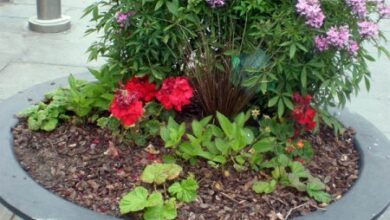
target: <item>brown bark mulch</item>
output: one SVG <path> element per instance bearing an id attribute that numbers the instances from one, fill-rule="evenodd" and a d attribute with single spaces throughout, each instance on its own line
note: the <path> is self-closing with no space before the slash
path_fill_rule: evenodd
<path id="1" fill-rule="evenodd" d="M 50 191 L 81 206 L 110 215 L 119 216 L 118 202 L 123 195 L 131 190 L 134 186 L 141 185 L 148 186 L 140 183 L 139 176 L 146 165 L 161 160 L 161 155 L 165 150 L 159 140 L 154 140 L 153 146 L 161 153 L 153 156 L 144 149 L 117 143 L 108 132 L 93 125 L 81 125 L 77 126 L 70 123 L 63 123 L 54 132 L 33 132 L 28 129 L 25 121 L 20 121 L 12 131 L 14 136 L 14 151 L 22 166 L 34 180 Z M 205 162 L 201 161 L 194 166 L 184 163 L 180 163 L 186 172 L 193 172 L 199 184 L 198 197 L 195 202 L 188 204 L 179 204 L 178 219 L 203 219 L 207 220 L 212 219 L 230 220 L 235 219 L 269 219 L 273 220 L 307 214 L 318 209 L 326 209 L 305 194 L 297 191 L 292 188 L 278 186 L 276 191 L 267 195 L 261 195 L 254 193 L 251 189 L 251 184 L 254 179 L 264 180 L 268 174 L 253 171 L 243 172 L 237 172 L 233 169 L 229 170 L 230 175 L 226 177 L 221 171 L 208 167 Z M 307 137 L 314 147 L 314 157 L 307 167 L 313 175 L 319 178 L 326 183 L 328 191 L 334 200 L 340 199 L 358 177 L 358 154 L 353 145 L 353 132 L 350 128 L 337 140 L 330 129 L 322 128 L 318 134 Z M 119 149 L 119 157 L 113 157 L 112 152 L 106 152 L 110 143 Z M 136 220 L 141 215 L 126 216 Z"/>

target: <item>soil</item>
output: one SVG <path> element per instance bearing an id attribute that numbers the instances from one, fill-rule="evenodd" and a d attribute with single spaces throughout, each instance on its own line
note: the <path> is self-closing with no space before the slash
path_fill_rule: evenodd
<path id="1" fill-rule="evenodd" d="M 146 164 L 161 161 L 161 155 L 166 153 L 159 139 L 151 141 L 154 149 L 129 146 L 114 139 L 109 132 L 90 124 L 82 125 L 76 125 L 69 123 L 62 123 L 54 132 L 33 132 L 28 129 L 25 121 L 21 120 L 12 130 L 14 137 L 14 151 L 22 166 L 34 180 L 50 191 L 81 206 L 110 215 L 119 216 L 118 202 L 122 196 L 138 185 L 148 186 L 140 182 L 139 177 Z M 183 220 L 192 219 L 219 219 L 223 220 L 246 219 L 268 219 L 272 220 L 283 219 L 307 214 L 318 209 L 327 209 L 311 199 L 304 193 L 299 192 L 292 188 L 278 186 L 276 191 L 267 195 L 261 195 L 254 193 L 251 189 L 251 184 L 254 179 L 263 180 L 270 176 L 263 172 L 237 172 L 233 169 L 229 170 L 230 175 L 227 177 L 219 170 L 208 167 L 205 162 L 201 161 L 192 166 L 187 163 L 178 163 L 184 167 L 185 173 L 192 172 L 197 178 L 199 185 L 198 196 L 195 202 L 188 204 L 179 204 L 178 218 Z M 322 128 L 318 134 L 305 137 L 312 143 L 314 150 L 314 158 L 307 166 L 313 175 L 321 179 L 327 186 L 327 190 L 332 196 L 333 200 L 339 200 L 358 177 L 358 169 L 359 159 L 357 151 L 353 147 L 353 131 L 348 128 L 343 136 L 336 140 L 331 129 Z M 132 214 L 123 218 L 139 219 L 141 214 Z M 152 154 L 154 150 L 158 150 L 160 154 Z"/>

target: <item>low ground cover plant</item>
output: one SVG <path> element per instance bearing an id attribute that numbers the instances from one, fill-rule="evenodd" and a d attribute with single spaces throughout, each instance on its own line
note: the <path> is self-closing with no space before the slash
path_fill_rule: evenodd
<path id="1" fill-rule="evenodd" d="M 261 194 L 270 194 L 278 187 L 292 188 L 313 198 L 320 204 L 328 204 L 333 200 L 322 180 L 309 172 L 305 166 L 311 161 L 314 153 L 310 143 L 305 137 L 319 131 L 320 126 L 325 125 L 333 128 L 336 135 L 343 132 L 343 126 L 327 112 L 330 107 L 343 107 L 351 97 L 359 92 L 362 82 L 369 90 L 371 77 L 366 62 L 375 60 L 363 46 L 369 43 L 377 48 L 379 53 L 390 57 L 390 53 L 382 45 L 384 38 L 378 24 L 382 19 L 390 18 L 390 7 L 381 0 L 302 0 L 286 1 L 264 0 L 147 0 L 140 1 L 100 0 L 85 9 L 85 16 L 90 16 L 94 25 L 86 33 L 99 32 L 103 37 L 89 47 L 90 60 L 102 56 L 107 58 L 107 63 L 100 70 L 90 70 L 98 81 L 92 82 L 79 81 L 72 76 L 68 79 L 70 88 L 62 88 L 48 94 L 45 101 L 21 112 L 19 116 L 26 117 L 30 130 L 53 131 L 61 120 L 70 120 L 76 123 L 93 123 L 112 132 L 113 136 L 133 147 L 146 147 L 155 139 L 161 139 L 165 148 L 164 163 L 159 162 L 147 165 L 140 177 L 144 185 L 136 186 L 119 201 L 120 214 L 143 211 L 143 219 L 176 219 L 178 204 L 196 201 L 199 184 L 196 177 L 189 173 L 183 177 L 182 164 L 195 164 L 203 160 L 209 167 L 221 171 L 224 177 L 229 177 L 229 167 L 239 172 L 262 172 L 267 178 L 253 180 L 251 187 L 254 192 Z M 190 116 L 182 117 L 195 108 L 201 108 L 200 113 Z"/>

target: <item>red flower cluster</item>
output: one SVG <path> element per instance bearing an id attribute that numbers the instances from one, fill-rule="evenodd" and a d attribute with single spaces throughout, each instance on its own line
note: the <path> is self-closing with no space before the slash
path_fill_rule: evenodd
<path id="1" fill-rule="evenodd" d="M 172 78 L 174 77 L 170 77 L 164 80 L 160 90 L 157 92 L 156 96 L 157 100 L 159 100 L 164 107 L 164 108 L 168 110 L 174 108 L 178 111 L 182 111 L 182 106 L 190 104 L 190 100 L 193 96 L 193 90 L 190 85 L 186 77 L 180 77 Z"/>
<path id="2" fill-rule="evenodd" d="M 190 86 L 188 80 L 184 77 L 175 77 L 177 78 L 169 77 L 163 81 L 161 89 L 157 92 L 155 84 L 149 82 L 147 77 L 140 78 L 134 77 L 131 80 L 126 82 L 126 84 L 121 86 L 121 89 L 117 90 L 109 108 L 111 115 L 121 121 L 124 126 L 130 126 L 136 123 L 138 119 L 142 116 L 144 112 L 143 107 L 144 103 L 151 101 L 156 97 L 166 109 L 171 109 L 174 107 L 177 111 L 181 111 L 183 105 L 190 104 L 190 99 L 193 95 L 193 90 Z"/>
<path id="3" fill-rule="evenodd" d="M 299 126 L 300 128 L 304 128 L 306 131 L 310 131 L 314 129 L 316 125 L 316 123 L 314 120 L 314 118 L 316 114 L 315 110 L 311 107 L 310 108 L 310 103 L 312 98 L 309 94 L 303 97 L 297 93 L 293 93 L 293 100 L 295 104 L 295 107 L 292 112 L 292 116 L 295 121 Z"/>
<path id="4" fill-rule="evenodd" d="M 109 108 L 110 113 L 111 112 L 112 116 L 116 118 L 121 121 L 122 124 L 126 126 L 130 126 L 134 124 L 143 114 L 143 105 L 142 101 L 140 101 L 138 94 L 138 93 L 122 89 L 117 91 L 112 102 Z"/>
<path id="5" fill-rule="evenodd" d="M 132 79 L 125 84 L 124 88 L 128 91 L 132 91 L 136 93 L 138 93 L 139 98 L 144 101 L 147 102 L 151 101 L 155 96 L 157 91 L 156 92 L 155 84 L 151 83 L 148 82 L 148 78 L 147 77 L 139 78 L 133 77 Z"/>

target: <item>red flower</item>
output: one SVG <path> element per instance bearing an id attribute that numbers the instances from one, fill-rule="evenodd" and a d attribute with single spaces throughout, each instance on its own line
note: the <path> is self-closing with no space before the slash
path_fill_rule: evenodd
<path id="1" fill-rule="evenodd" d="M 147 102 L 151 101 L 155 96 L 156 94 L 156 88 L 155 84 L 149 82 L 147 76 L 141 78 L 137 77 L 133 77 L 129 82 L 128 80 L 123 88 L 130 92 L 134 92 L 138 93 L 139 98 Z"/>
<path id="2" fill-rule="evenodd" d="M 314 120 L 314 118 L 316 114 L 315 110 L 311 107 L 310 108 L 310 104 L 312 97 L 308 95 L 304 97 L 300 96 L 298 93 L 294 93 L 293 96 L 293 100 L 295 103 L 295 107 L 292 112 L 292 116 L 296 123 L 297 123 L 299 128 L 304 129 L 307 131 L 310 131 L 314 129 L 316 125 L 316 123 Z"/>
<path id="3" fill-rule="evenodd" d="M 110 113 L 111 112 L 112 116 L 116 118 L 121 121 L 122 124 L 126 126 L 130 126 L 134 124 L 143 114 L 143 103 L 138 99 L 140 98 L 138 93 L 136 92 L 130 92 L 126 90 L 118 90 L 115 95 L 113 100 L 109 108 Z"/>
<path id="4" fill-rule="evenodd" d="M 193 91 L 186 77 L 169 77 L 163 81 L 162 85 L 159 91 L 157 92 L 156 97 L 160 102 L 163 106 L 167 110 L 174 108 L 178 111 L 181 111 L 183 106 L 190 104 L 190 100 L 193 95 Z"/>

